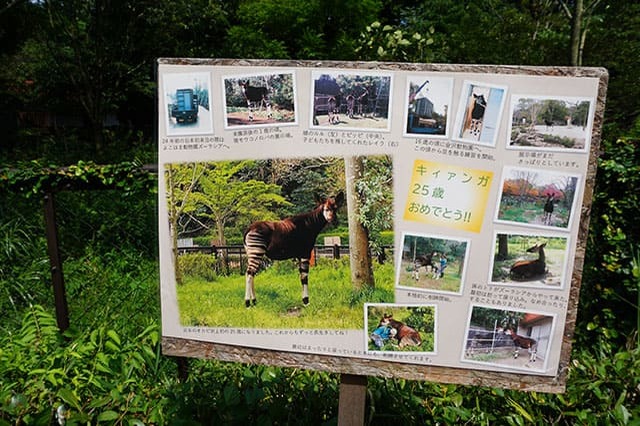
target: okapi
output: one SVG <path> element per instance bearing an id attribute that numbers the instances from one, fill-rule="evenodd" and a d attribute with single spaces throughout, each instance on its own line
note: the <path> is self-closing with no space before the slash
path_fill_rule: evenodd
<path id="1" fill-rule="evenodd" d="M 398 340 L 400 349 L 406 346 L 419 346 L 422 342 L 420 335 L 415 329 L 401 322 L 389 317 L 389 325 L 396 330 L 395 336 L 394 337 Z"/>
<path id="2" fill-rule="evenodd" d="M 438 268 L 437 267 L 433 260 L 433 256 L 437 256 L 436 252 L 418 256 L 414 259 L 414 278 L 419 281 L 419 269 L 424 266 L 427 278 L 431 277 L 435 279 L 437 277 L 436 273 Z"/>
<path id="3" fill-rule="evenodd" d="M 529 253 L 538 253 L 538 259 L 532 260 L 523 260 L 517 261 L 510 267 L 510 275 L 513 280 L 528 280 L 542 276 L 546 273 L 546 260 L 544 250 L 545 245 L 546 247 L 546 241 L 545 243 L 536 245 L 526 250 Z"/>
<path id="4" fill-rule="evenodd" d="M 479 138 L 482 128 L 484 116 L 487 104 L 487 103 L 483 94 L 477 95 L 474 92 L 473 97 L 474 97 L 473 106 L 470 113 L 471 115 L 470 129 L 472 136 Z"/>
<path id="5" fill-rule="evenodd" d="M 258 86 L 258 87 L 249 85 L 249 82 L 240 80 L 239 84 L 248 106 L 249 112 L 249 120 L 253 121 L 253 107 L 257 104 L 261 111 L 263 105 L 265 105 L 268 117 L 272 117 L 271 110 L 271 104 L 269 100 L 269 92 L 267 87 Z"/>
<path id="6" fill-rule="evenodd" d="M 354 94 L 350 94 L 346 96 L 347 114 L 348 118 L 353 118 L 355 113 L 355 97 L 352 95 Z"/>
<path id="7" fill-rule="evenodd" d="M 328 123 L 331 124 L 339 124 L 340 120 L 340 118 L 338 112 L 338 101 L 336 97 L 332 96 L 331 95 L 328 99 L 328 108 L 327 112 L 328 116 Z"/>
<path id="8" fill-rule="evenodd" d="M 516 358 L 519 356 L 519 348 L 527 349 L 530 355 L 529 362 L 535 362 L 537 358 L 537 341 L 531 338 L 519 335 L 509 328 L 508 328 L 503 332 L 510 336 L 514 344 L 515 348 L 513 357 Z"/>
<path id="9" fill-rule="evenodd" d="M 344 196 L 341 191 L 337 196 L 328 198 L 323 201 L 317 198 L 318 206 L 314 209 L 308 212 L 289 217 L 279 221 L 258 221 L 250 225 L 244 236 L 244 245 L 248 260 L 246 275 L 245 303 L 246 307 L 257 304 L 254 285 L 254 278 L 265 256 L 272 260 L 297 259 L 302 287 L 302 301 L 305 306 L 309 304 L 308 284 L 309 264 L 311 255 L 317 236 L 327 224 L 337 221 L 336 213 L 344 201 Z"/>
<path id="10" fill-rule="evenodd" d="M 544 210 L 543 223 L 546 225 L 551 225 L 552 215 L 554 211 L 554 204 L 555 200 L 553 195 L 549 195 L 545 203 L 543 208 Z"/>

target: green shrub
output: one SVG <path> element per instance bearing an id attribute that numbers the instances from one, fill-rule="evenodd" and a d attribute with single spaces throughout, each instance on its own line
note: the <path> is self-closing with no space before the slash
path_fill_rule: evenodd
<path id="1" fill-rule="evenodd" d="M 38 306 L 33 306 L 24 317 L 22 328 L 14 335 L 4 337 L 0 342 L 0 369 L 3 373 L 0 377 L 0 424 L 52 424 L 56 416 L 64 416 L 68 424 L 94 424 L 100 422 L 120 424 L 165 424 L 171 416 L 172 404 L 165 391 L 174 381 L 175 373 L 167 364 L 169 360 L 161 356 L 159 341 L 159 326 L 153 323 L 132 338 L 126 338 L 116 331 L 104 325 L 98 327 L 89 333 L 61 336 L 53 316 Z"/>
<path id="2" fill-rule="evenodd" d="M 197 253 L 188 253 L 178 256 L 178 268 L 179 266 L 181 276 L 188 276 L 201 279 L 208 281 L 215 281 L 223 267 L 221 258 L 216 258 L 213 254 Z"/>

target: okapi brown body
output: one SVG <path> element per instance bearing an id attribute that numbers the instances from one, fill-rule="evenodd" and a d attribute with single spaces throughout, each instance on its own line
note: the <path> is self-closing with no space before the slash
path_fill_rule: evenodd
<path id="1" fill-rule="evenodd" d="M 248 265 L 246 275 L 245 305 L 249 307 L 256 304 L 254 278 L 265 256 L 273 260 L 298 259 L 300 278 L 302 286 L 302 300 L 304 305 L 309 304 L 308 285 L 309 261 L 317 236 L 327 224 L 336 221 L 336 212 L 345 199 L 342 192 L 334 198 L 328 198 L 323 201 L 319 201 L 319 205 L 313 210 L 278 221 L 265 221 L 253 222 L 244 235 L 244 244 L 248 259 Z"/>
<path id="2" fill-rule="evenodd" d="M 420 335 L 415 329 L 403 323 L 392 318 L 389 318 L 389 325 L 396 330 L 395 338 L 397 339 L 401 348 L 407 346 L 419 346 L 422 342 Z"/>
<path id="3" fill-rule="evenodd" d="M 535 362 L 537 357 L 537 341 L 531 338 L 523 336 L 517 334 L 511 329 L 507 328 L 505 331 L 505 334 L 509 335 L 514 343 L 515 349 L 514 354 L 514 358 L 517 358 L 519 354 L 519 348 L 527 349 L 530 355 L 529 362 Z"/>
<path id="4" fill-rule="evenodd" d="M 513 280 L 528 280 L 543 276 L 546 274 L 546 260 L 544 250 L 546 243 L 542 244 L 538 244 L 526 250 L 529 253 L 538 253 L 538 259 L 532 260 L 521 260 L 514 263 L 510 269 L 510 275 Z"/>

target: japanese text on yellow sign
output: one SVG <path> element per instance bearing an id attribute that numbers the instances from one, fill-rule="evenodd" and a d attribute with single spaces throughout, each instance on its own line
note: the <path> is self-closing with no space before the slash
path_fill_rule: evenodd
<path id="1" fill-rule="evenodd" d="M 422 160 L 416 160 L 414 164 L 407 202 L 403 219 L 479 233 L 481 229 L 485 213 L 493 176 L 493 172 L 473 169 Z"/>

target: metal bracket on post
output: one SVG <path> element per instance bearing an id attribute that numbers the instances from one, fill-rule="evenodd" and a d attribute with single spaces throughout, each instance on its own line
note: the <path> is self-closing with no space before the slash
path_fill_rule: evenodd
<path id="1" fill-rule="evenodd" d="M 341 380 L 339 394 L 338 421 L 338 426 L 360 426 L 364 425 L 365 409 L 367 382 L 367 376 L 345 374 L 341 374 Z"/>
<path id="2" fill-rule="evenodd" d="M 57 226 L 53 192 L 47 192 L 44 197 L 45 217 L 45 222 L 48 252 L 50 263 L 50 269 L 52 278 L 57 322 L 60 331 L 63 332 L 69 328 L 69 316 L 61 258 L 60 257 L 57 230 Z"/>

